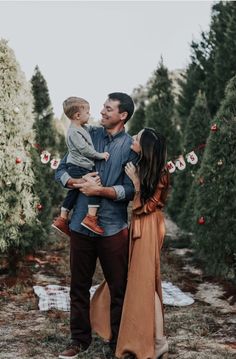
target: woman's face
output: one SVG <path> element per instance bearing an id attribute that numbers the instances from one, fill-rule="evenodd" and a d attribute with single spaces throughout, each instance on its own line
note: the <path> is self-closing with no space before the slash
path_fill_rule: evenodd
<path id="1" fill-rule="evenodd" d="M 141 153 L 140 139 L 143 131 L 142 129 L 139 133 L 133 136 L 133 142 L 131 146 L 131 149 L 135 152 L 139 154 L 140 153 Z"/>

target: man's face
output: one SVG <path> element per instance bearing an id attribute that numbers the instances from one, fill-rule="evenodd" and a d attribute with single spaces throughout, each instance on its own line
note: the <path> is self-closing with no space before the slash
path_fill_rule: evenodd
<path id="1" fill-rule="evenodd" d="M 127 116 L 127 112 L 119 113 L 119 106 L 120 102 L 117 100 L 113 100 L 107 99 L 103 106 L 103 108 L 100 113 L 102 114 L 101 124 L 104 128 L 109 129 L 115 128 L 118 124 L 123 123 L 124 123 L 124 121 Z"/>

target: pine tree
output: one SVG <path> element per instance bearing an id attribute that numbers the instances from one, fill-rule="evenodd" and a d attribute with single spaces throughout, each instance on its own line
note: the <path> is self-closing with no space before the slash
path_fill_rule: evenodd
<path id="1" fill-rule="evenodd" d="M 209 131 L 210 115 L 207 106 L 205 95 L 199 92 L 194 105 L 187 120 L 183 144 L 183 152 L 185 155 L 194 150 L 198 157 L 198 164 L 192 165 L 186 162 L 186 168 L 182 171 L 177 170 L 173 175 L 175 179 L 170 199 L 167 206 L 167 209 L 172 218 L 181 226 L 188 229 L 188 221 L 191 220 L 191 203 L 190 190 L 192 182 L 201 161 L 202 155 L 202 150 L 199 150 L 199 146 L 205 144 Z"/>
<path id="2" fill-rule="evenodd" d="M 1 136 L 0 159 L 1 164 L 0 183 L 0 251 L 9 253 L 9 259 L 15 266 L 17 256 L 40 245 L 43 240 L 43 236 L 37 235 L 44 232 L 37 218 L 37 208 L 38 200 L 34 194 L 35 178 L 32 168 L 31 150 L 34 143 L 33 123 L 32 108 L 33 108 L 32 97 L 28 83 L 16 60 L 14 53 L 8 46 L 6 40 L 0 40 L 0 89 L 1 93 L 0 100 L 0 130 Z"/>
<path id="3" fill-rule="evenodd" d="M 134 89 L 132 95 L 135 105 L 135 110 L 134 114 L 128 123 L 128 131 L 130 135 L 132 135 L 136 134 L 145 127 L 145 104 L 147 97 L 147 87 L 139 86 L 139 87 Z"/>
<path id="4" fill-rule="evenodd" d="M 181 90 L 180 94 L 178 98 L 177 106 L 177 110 L 179 115 L 182 135 L 184 136 L 184 134 L 188 117 L 196 99 L 198 93 L 202 86 L 202 83 L 204 79 L 204 75 L 200 67 L 193 62 L 188 65 L 186 72 L 183 76 L 183 78 L 180 82 Z"/>
<path id="5" fill-rule="evenodd" d="M 225 89 L 227 83 L 235 74 L 236 67 L 235 65 L 235 61 L 231 62 L 232 56 L 235 52 L 236 48 L 235 37 L 230 37 L 236 35 L 227 30 L 229 26 L 233 29 L 235 25 L 230 22 L 236 20 L 232 18 L 232 12 L 235 7 L 235 4 L 232 5 L 231 2 L 223 2 L 221 1 L 213 6 L 212 19 L 210 33 L 212 40 L 212 51 L 214 54 L 214 62 L 213 75 L 215 79 L 215 90 L 213 93 L 214 98 L 212 102 L 215 102 L 216 111 L 219 107 L 220 103 L 224 97 Z"/>
<path id="6" fill-rule="evenodd" d="M 58 153 L 62 148 L 62 142 L 65 143 L 65 139 L 63 137 L 58 131 L 55 125 L 55 121 L 47 84 L 37 65 L 34 74 L 31 80 L 33 96 L 34 96 L 34 113 L 35 117 L 34 128 L 36 135 L 36 139 L 37 153 L 34 153 L 34 169 L 37 180 L 36 185 L 36 191 L 41 203 L 43 207 L 39 217 L 43 224 L 46 231 L 49 232 L 50 224 L 52 220 L 54 207 L 59 205 L 63 197 L 63 191 L 54 180 L 54 172 L 51 168 L 49 163 L 45 164 L 41 163 L 40 156 L 40 152 L 44 150 L 48 151 L 55 158 L 60 158 L 63 153 Z"/>
<path id="7" fill-rule="evenodd" d="M 235 57 L 236 49 L 236 44 L 235 40 L 236 32 L 236 2 L 229 2 L 221 1 L 213 5 L 212 10 L 211 23 L 209 33 L 202 32 L 200 42 L 193 41 L 191 45 L 192 53 L 192 61 L 200 70 L 202 74 L 202 83 L 200 88 L 206 93 L 207 101 L 211 116 L 215 115 L 224 96 L 225 87 L 230 78 L 232 78 L 236 73 Z"/>
<path id="8" fill-rule="evenodd" d="M 130 119 L 130 123 L 128 131 L 130 135 L 132 135 L 136 134 L 145 127 L 145 106 L 144 102 L 142 102 L 135 106 L 137 106 L 134 114 L 131 120 Z"/>
<path id="9" fill-rule="evenodd" d="M 146 107 L 146 125 L 155 129 L 167 137 L 168 158 L 175 157 L 179 150 L 179 134 L 176 127 L 175 123 L 174 112 L 174 98 L 172 92 L 172 83 L 168 76 L 168 72 L 167 68 L 163 64 L 162 58 L 155 72 L 151 81 L 151 85 L 148 92 L 148 98 L 149 102 Z"/>
<path id="10" fill-rule="evenodd" d="M 194 149 L 198 157 L 198 163 L 195 165 L 187 164 L 186 168 L 183 172 L 179 174 L 178 179 L 179 181 L 175 183 L 175 189 L 178 193 L 180 208 L 181 212 L 178 218 L 178 224 L 183 228 L 187 229 L 191 229 L 193 220 L 194 194 L 192 188 L 192 183 L 195 178 L 203 157 L 203 149 L 208 137 L 210 129 L 210 114 L 207 105 L 206 97 L 204 93 L 199 92 L 194 105 L 192 109 L 187 123 L 184 142 L 184 148 L 187 153 Z M 184 184 L 184 188 L 180 181 L 185 177 Z"/>
<path id="11" fill-rule="evenodd" d="M 236 75 L 229 83 L 226 89 L 225 99 L 223 101 L 215 119 L 218 130 L 210 133 L 200 169 L 198 173 L 198 177 L 203 179 L 203 184 L 196 186 L 196 198 L 194 211 L 195 217 L 195 224 L 194 228 L 195 240 L 195 246 L 197 250 L 198 257 L 205 262 L 205 266 L 210 273 L 230 276 L 236 278 L 236 260 L 235 256 L 236 250 L 236 220 L 235 216 L 236 200 L 236 180 L 235 159 L 236 137 Z M 197 222 L 200 218 L 202 225 Z"/>

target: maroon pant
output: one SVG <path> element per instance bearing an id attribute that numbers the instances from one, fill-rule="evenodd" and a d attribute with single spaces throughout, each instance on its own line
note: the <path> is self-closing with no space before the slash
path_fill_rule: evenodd
<path id="1" fill-rule="evenodd" d="M 95 271 L 97 258 L 99 258 L 103 271 L 104 275 L 109 287 L 111 298 L 111 305 L 110 309 L 112 338 L 110 344 L 113 349 L 116 345 L 120 322 L 124 297 L 127 279 L 128 259 L 128 232 L 127 228 L 112 236 L 106 237 L 89 237 L 73 231 L 71 233 L 71 250 L 70 254 L 71 276 L 71 286 L 70 290 L 71 304 L 71 315 L 70 319 L 71 335 L 72 341 L 86 348 L 91 344 L 91 328 L 89 310 L 90 312 L 90 295 L 89 290 L 92 284 L 92 278 Z"/>

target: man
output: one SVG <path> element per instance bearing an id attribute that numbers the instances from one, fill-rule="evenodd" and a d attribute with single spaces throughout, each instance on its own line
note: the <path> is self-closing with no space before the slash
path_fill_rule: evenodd
<path id="1" fill-rule="evenodd" d="M 92 284 L 92 278 L 95 270 L 97 258 L 99 258 L 105 278 L 109 287 L 111 299 L 110 320 L 112 336 L 109 344 L 112 352 L 115 352 L 127 279 L 128 253 L 127 205 L 134 195 L 134 186 L 124 171 L 126 163 L 137 160 L 137 155 L 131 150 L 132 138 L 125 131 L 124 125 L 132 116 L 134 109 L 132 98 L 125 93 L 111 93 L 103 106 L 101 123 L 103 127 L 91 127 L 90 134 L 97 152 L 108 152 L 110 156 L 108 161 L 96 161 L 96 168 L 100 176 L 103 187 L 99 185 L 96 173 L 86 175 L 86 180 L 73 180 L 65 171 L 65 157 L 61 162 L 56 174 L 56 179 L 69 188 L 79 187 L 80 193 L 70 222 L 71 238 L 70 256 L 71 272 L 71 288 L 70 292 L 71 300 L 70 326 L 72 343 L 64 352 L 59 355 L 59 359 L 77 358 L 78 354 L 87 349 L 91 343 L 90 302 L 89 290 Z M 81 223 L 87 212 L 88 196 L 101 196 L 101 201 L 98 214 L 100 226 L 105 230 L 103 236 L 97 236 L 82 226 Z M 95 176 L 93 181 L 92 176 Z"/>

